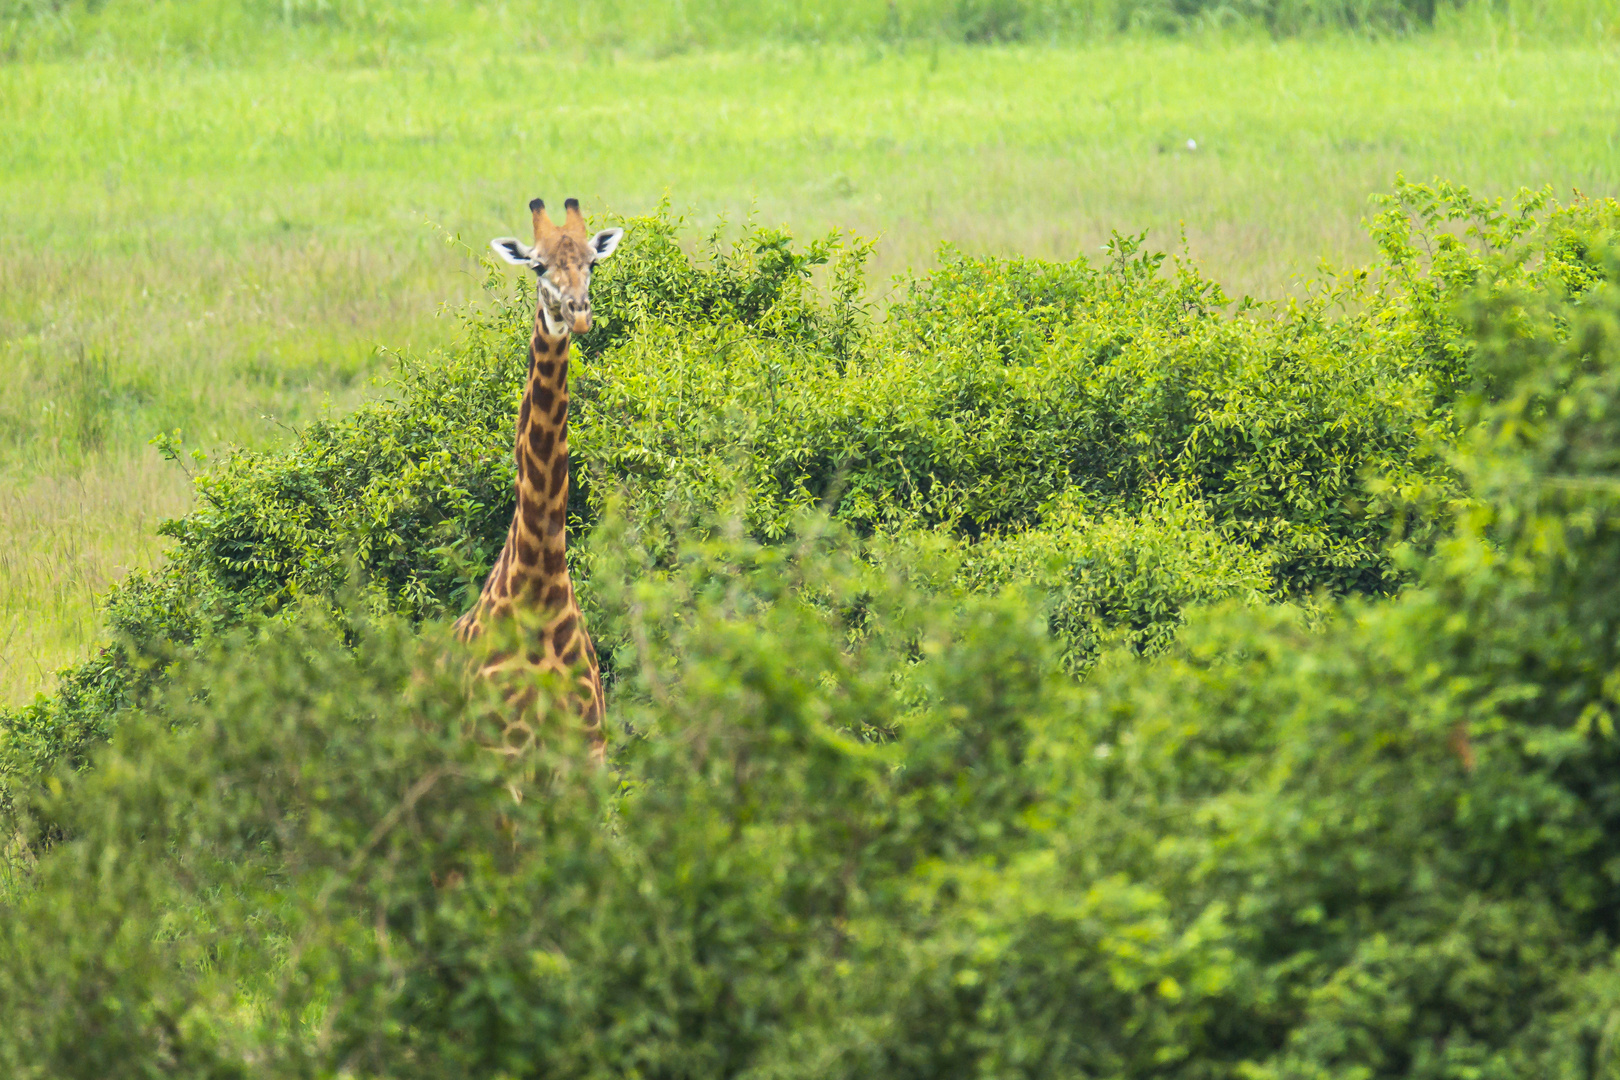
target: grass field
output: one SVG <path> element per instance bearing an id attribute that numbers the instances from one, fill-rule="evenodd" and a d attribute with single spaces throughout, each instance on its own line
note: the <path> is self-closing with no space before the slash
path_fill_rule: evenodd
<path id="1" fill-rule="evenodd" d="M 640 212 L 666 196 L 704 227 L 720 215 L 785 223 L 801 235 L 837 226 L 880 237 L 879 274 L 926 266 L 942 240 L 980 251 L 1063 258 L 1094 251 L 1112 229 L 1140 231 L 1169 246 L 1184 228 L 1189 251 L 1236 295 L 1296 291 L 1321 258 L 1353 264 L 1370 251 L 1359 227 L 1369 196 L 1394 178 L 1439 175 L 1497 194 L 1544 185 L 1614 195 L 1620 184 L 1620 56 L 1611 45 L 1495 45 L 1479 36 L 1388 41 L 1124 40 L 1087 46 L 788 45 L 654 57 L 605 50 L 558 54 L 490 41 L 392 56 L 357 48 L 270 55 L 244 66 L 194 59 L 113 63 L 95 54 L 0 64 L 0 365 L 9 389 L 0 399 L 0 686 L 10 702 L 31 696 L 97 632 L 93 596 L 126 569 L 157 557 L 154 523 L 188 504 L 187 475 L 146 445 L 154 433 L 182 429 L 187 445 L 266 444 L 325 408 L 341 409 L 375 390 L 385 347 L 429 351 L 455 329 L 436 313 L 469 295 L 486 238 L 523 231 L 528 197 L 579 195 L 592 212 Z"/>

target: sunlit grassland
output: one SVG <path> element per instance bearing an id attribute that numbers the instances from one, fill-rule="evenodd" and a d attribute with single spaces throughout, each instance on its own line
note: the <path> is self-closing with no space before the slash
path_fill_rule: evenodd
<path id="1" fill-rule="evenodd" d="M 386 366 L 376 346 L 426 351 L 447 341 L 455 325 L 435 313 L 475 290 L 473 256 L 490 236 L 524 231 L 527 198 L 578 195 L 592 212 L 640 213 L 666 194 L 700 224 L 752 216 L 806 234 L 837 226 L 882 237 L 873 292 L 880 301 L 890 273 L 928 264 L 941 240 L 979 251 L 1063 258 L 1094 252 L 1114 228 L 1173 246 L 1184 229 L 1189 251 L 1236 295 L 1295 291 L 1322 258 L 1344 265 L 1365 259 L 1367 197 L 1394 178 L 1440 175 L 1501 195 L 1529 185 L 1613 195 L 1620 186 L 1620 58 L 1612 47 L 1495 48 L 1425 39 L 1379 44 L 1336 39 L 1310 42 L 1120 42 L 1092 47 L 792 47 L 647 59 L 543 52 L 523 43 L 388 58 L 339 52 L 232 67 L 199 61 L 130 65 L 93 58 L 0 66 L 0 465 L 5 559 L 0 560 L 0 684 L 12 701 L 41 687 L 51 667 L 75 657 L 95 630 L 92 595 L 123 569 L 155 558 L 152 522 L 186 504 L 186 477 L 145 445 L 153 433 L 182 428 L 189 445 L 266 444 L 319 412 L 355 401 Z"/>

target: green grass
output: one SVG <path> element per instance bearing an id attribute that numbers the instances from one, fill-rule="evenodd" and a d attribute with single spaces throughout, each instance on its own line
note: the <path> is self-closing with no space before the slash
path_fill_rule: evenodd
<path id="1" fill-rule="evenodd" d="M 340 409 L 374 391 L 369 378 L 386 368 L 378 344 L 422 352 L 443 343 L 452 326 L 434 313 L 470 294 L 487 237 L 523 231 L 528 197 L 579 195 L 592 212 L 641 212 L 666 195 L 705 226 L 717 215 L 786 223 L 801 235 L 837 226 L 880 237 L 878 275 L 928 265 L 941 240 L 976 251 L 1067 258 L 1094 252 L 1112 230 L 1142 230 L 1169 246 L 1184 228 L 1189 251 L 1236 295 L 1297 291 L 1321 258 L 1355 264 L 1371 250 L 1359 227 L 1369 192 L 1386 188 L 1398 170 L 1508 195 L 1524 184 L 1613 195 L 1620 186 L 1620 58 L 1611 46 L 1513 46 L 1510 37 L 1460 33 L 1447 39 L 1113 41 L 1093 45 L 969 48 L 937 43 L 772 46 L 656 57 L 606 49 L 541 51 L 533 41 L 470 36 L 437 47 L 386 51 L 337 37 L 320 49 L 277 48 L 245 66 L 204 58 L 114 62 L 96 52 L 0 65 L 0 367 L 10 391 L 0 397 L 0 526 L 6 553 L 0 568 L 0 683 L 9 701 L 30 696 L 95 633 L 93 594 L 124 569 L 157 557 L 152 522 L 186 505 L 187 479 L 146 445 L 152 434 L 181 427 L 190 446 L 272 442 L 325 407 Z"/>
<path id="2" fill-rule="evenodd" d="M 1609 0 L 704 0 L 576 0 L 564 9 L 548 9 L 528 0 L 0 0 L 0 59 L 77 55 L 144 59 L 185 56 L 236 62 L 243 56 L 337 50 L 372 60 L 502 41 L 508 47 L 574 52 L 609 49 L 647 57 L 700 49 L 752 47 L 762 43 L 825 44 L 931 42 L 1073 44 L 1143 34 L 1202 36 L 1237 32 L 1281 37 L 1340 32 L 1376 37 L 1437 31 L 1450 37 L 1499 45 L 1554 41 L 1590 43 L 1620 38 L 1620 15 Z"/>

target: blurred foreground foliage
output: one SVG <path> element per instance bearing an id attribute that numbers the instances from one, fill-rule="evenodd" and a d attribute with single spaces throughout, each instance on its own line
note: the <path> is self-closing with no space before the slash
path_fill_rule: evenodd
<path id="1" fill-rule="evenodd" d="M 580 769 L 567 722 L 520 758 L 481 750 L 492 708 L 442 629 L 488 564 L 511 510 L 510 426 L 523 369 L 529 298 L 496 282 L 451 357 L 403 365 L 399 393 L 269 454 L 239 454 L 203 478 L 168 565 L 113 597 L 121 642 L 63 680 L 63 694 L 2 718 L 9 849 L 0 888 L 0 1067 L 15 1077 L 260 1076 L 1595 1076 L 1614 1073 L 1620 828 L 1616 623 L 1620 589 L 1620 207 L 1528 196 L 1511 212 L 1447 186 L 1400 185 L 1373 223 L 1383 264 L 1328 280 L 1309 302 L 1234 310 L 1213 283 L 1120 237 L 1099 266 L 947 257 L 874 324 L 860 304 L 861 243 L 839 236 L 801 248 L 765 230 L 691 260 L 667 217 L 637 220 L 598 283 L 601 326 L 580 344 L 575 381 L 576 567 L 612 676 L 613 770 Z"/>

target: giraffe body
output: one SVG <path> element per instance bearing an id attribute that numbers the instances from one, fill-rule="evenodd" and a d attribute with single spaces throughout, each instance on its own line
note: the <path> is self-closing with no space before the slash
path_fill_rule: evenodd
<path id="1" fill-rule="evenodd" d="M 604 700 L 597 656 L 585 627 L 566 563 L 566 515 L 569 489 L 568 412 L 568 369 L 571 335 L 589 330 L 591 318 L 588 291 L 591 266 L 614 250 L 623 230 L 609 229 L 588 237 L 576 200 L 567 200 L 565 225 L 555 226 L 539 199 L 530 203 L 536 238 L 532 248 L 510 237 L 492 241 L 492 248 L 507 261 L 532 268 L 538 276 L 537 302 L 526 383 L 519 410 L 514 448 L 517 504 L 506 541 L 475 606 L 455 624 L 457 638 L 472 643 L 502 619 L 519 624 L 519 647 L 492 653 L 478 669 L 482 676 L 498 679 L 507 692 L 506 747 L 514 752 L 533 737 L 532 721 L 542 673 L 551 673 L 562 682 L 564 703 L 579 717 L 597 763 L 604 759 Z"/>

